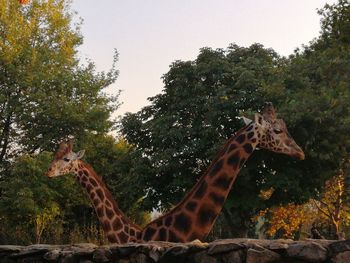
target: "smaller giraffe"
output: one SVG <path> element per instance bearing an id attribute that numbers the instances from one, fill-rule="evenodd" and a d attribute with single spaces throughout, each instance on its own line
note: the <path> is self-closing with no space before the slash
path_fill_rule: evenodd
<path id="1" fill-rule="evenodd" d="M 84 151 L 80 151 L 77 153 L 72 152 L 72 141 L 60 143 L 59 149 L 56 153 L 55 158 L 48 169 L 46 176 L 51 178 L 71 173 L 75 174 L 78 181 L 85 189 L 93 205 L 97 215 L 109 242 L 121 244 L 131 242 L 136 242 L 139 240 L 141 232 L 141 228 L 137 225 L 131 222 L 121 211 L 106 186 L 101 179 L 88 164 L 84 163 L 81 159 L 84 155 Z"/>

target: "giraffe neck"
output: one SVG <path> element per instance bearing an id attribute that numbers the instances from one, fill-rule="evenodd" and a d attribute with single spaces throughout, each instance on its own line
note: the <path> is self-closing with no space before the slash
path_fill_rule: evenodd
<path id="1" fill-rule="evenodd" d="M 255 123 L 251 123 L 239 131 L 228 141 L 203 175 L 192 189 L 179 204 L 166 214 L 147 225 L 142 232 L 142 240 L 162 240 L 176 242 L 188 242 L 197 239 L 204 240 L 210 231 L 216 219 L 220 213 L 224 203 L 241 168 L 257 146 L 261 133 Z"/>
<path id="2" fill-rule="evenodd" d="M 74 172 L 81 185 L 85 188 L 90 199 L 100 222 L 107 237 L 109 242 L 122 244 L 123 243 L 138 241 L 141 229 L 137 225 L 132 223 L 123 213 L 119 208 L 116 202 L 107 188 L 99 176 L 94 171 L 92 167 L 79 160 L 74 166 Z"/>

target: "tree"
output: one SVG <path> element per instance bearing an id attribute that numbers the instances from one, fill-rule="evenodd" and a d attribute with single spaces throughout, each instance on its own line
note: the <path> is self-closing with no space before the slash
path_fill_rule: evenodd
<path id="1" fill-rule="evenodd" d="M 14 1 L 0 0 L 0 199 L 1 241 L 24 244 L 41 241 L 56 242 L 70 242 L 67 231 L 84 232 L 80 241 L 85 241 L 91 233 L 81 229 L 90 226 L 93 230 L 97 225 L 93 210 L 81 190 L 70 177 L 49 181 L 43 176 L 52 157 L 46 151 L 53 152 L 61 140 L 73 135 L 79 143 L 89 139 L 98 141 L 114 128 L 115 123 L 111 118 L 111 114 L 118 106 L 118 95 L 112 96 L 105 93 L 104 89 L 116 80 L 118 73 L 115 66 L 118 58 L 116 51 L 111 70 L 107 72 L 96 72 L 94 62 L 81 63 L 77 55 L 77 49 L 83 39 L 79 31 L 80 24 L 72 24 L 73 15 L 67 0 L 36 0 L 24 5 Z M 103 159 L 103 154 L 111 154 L 94 151 L 95 163 Z M 114 140 L 108 140 L 113 144 Z"/>
<path id="2" fill-rule="evenodd" d="M 15 156 L 21 153 L 31 153 L 44 150 L 54 150 L 56 143 L 69 135 L 77 137 L 82 136 L 87 132 L 107 132 L 112 128 L 113 122 L 109 120 L 110 114 L 118 105 L 115 97 L 104 94 L 103 89 L 115 81 L 118 73 L 115 67 L 115 62 L 109 73 L 96 73 L 94 64 L 92 62 L 82 65 L 77 57 L 77 48 L 82 42 L 82 38 L 79 32 L 79 25 L 72 25 L 72 14 L 67 0 L 50 1 L 36 0 L 25 6 L 20 5 L 17 1 L 0 0 L 0 7 L 0 113 L 0 163 L 2 167 Z M 113 61 L 117 62 L 117 53 Z"/>
<path id="3" fill-rule="evenodd" d="M 34 219 L 35 227 L 36 244 L 40 244 L 41 242 L 42 234 L 49 224 L 53 222 L 58 215 L 60 215 L 60 210 L 58 206 L 54 205 L 49 208 L 50 209 L 45 208 L 39 215 L 38 213 Z"/>
<path id="4" fill-rule="evenodd" d="M 318 48 L 322 48 L 325 46 L 327 47 L 339 44 L 344 45 L 349 45 L 350 41 L 350 36 L 349 38 L 350 30 L 350 26 L 349 15 L 350 5 L 349 1 L 345 0 L 338 0 L 338 2 L 331 5 L 327 4 L 321 9 L 317 12 L 322 16 L 321 21 L 321 30 L 322 28 L 320 39 L 315 43 Z"/>
<path id="5" fill-rule="evenodd" d="M 271 238 L 289 238 L 294 240 L 299 239 L 302 234 L 307 235 L 305 236 L 310 237 L 310 228 L 311 224 L 315 221 L 317 215 L 317 211 L 316 207 L 311 204 L 313 203 L 308 203 L 300 205 L 290 203 L 285 205 L 268 208 L 267 210 L 261 212 L 255 219 L 256 220 L 262 219 L 264 223 L 262 227 L 266 235 Z"/>
<path id="6" fill-rule="evenodd" d="M 81 185 L 76 181 L 73 175 L 69 175 L 53 179 L 43 176 L 53 158 L 52 153 L 43 152 L 38 154 L 22 155 L 14 161 L 5 180 L 0 181 L 0 189 L 3 189 L 0 201 L 0 243 L 26 244 L 43 242 L 48 243 L 89 242 L 104 243 L 103 232 L 92 205 Z M 133 176 L 131 160 L 129 153 L 131 147 L 123 140 L 118 141 L 109 135 L 101 134 L 89 134 L 76 143 L 75 149 L 86 149 L 86 160 L 103 179 L 121 208 L 130 218 L 135 220 L 138 224 L 143 225 L 150 221 L 150 213 L 140 209 L 140 198 L 142 199 L 142 192 L 136 192 L 130 195 L 124 189 L 137 184 L 137 179 Z"/>
<path id="7" fill-rule="evenodd" d="M 330 231 L 323 231 L 328 232 L 328 236 L 333 239 L 341 239 L 345 237 L 344 230 L 345 226 L 349 225 L 350 214 L 349 199 L 349 186 L 345 180 L 344 172 L 341 170 L 339 174 L 326 181 L 324 191 L 321 195 L 319 199 L 313 200 L 312 199 L 313 203 L 319 212 L 319 221 L 325 221 L 328 226 Z"/>
<path id="8" fill-rule="evenodd" d="M 324 187 L 318 196 L 304 204 L 298 205 L 290 203 L 286 205 L 273 207 L 259 213 L 255 220 L 257 221 L 262 219 L 266 222 L 263 227 L 266 234 L 270 237 L 280 237 L 297 239 L 302 234 L 307 234 L 307 238 L 311 236 L 312 227 L 316 228 L 322 235 L 330 239 L 341 239 L 345 237 L 346 228 L 349 226 L 350 213 L 349 198 L 349 181 L 345 176 L 344 170 L 340 170 L 338 175 L 334 176 L 325 182 Z"/>

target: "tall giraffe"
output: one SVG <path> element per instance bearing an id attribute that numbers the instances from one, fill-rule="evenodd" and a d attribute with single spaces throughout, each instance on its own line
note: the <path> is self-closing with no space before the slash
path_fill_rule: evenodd
<path id="1" fill-rule="evenodd" d="M 141 228 L 129 220 L 121 211 L 107 188 L 101 179 L 88 164 L 84 163 L 81 159 L 84 154 L 84 150 L 77 153 L 72 152 L 72 141 L 60 143 L 59 150 L 55 153 L 55 158 L 49 167 L 46 175 L 50 178 L 60 176 L 71 173 L 75 174 L 78 181 L 85 189 L 93 205 L 99 220 L 110 243 L 119 243 L 119 244 L 138 241 L 141 233 Z"/>
<path id="2" fill-rule="evenodd" d="M 283 153 L 297 158 L 301 160 L 305 158 L 303 151 L 296 143 L 288 133 L 286 125 L 282 119 L 277 119 L 273 105 L 269 102 L 265 107 L 262 115 L 255 113 L 255 120 L 240 130 L 229 140 L 218 154 L 205 173 L 180 203 L 167 213 L 148 224 L 142 231 L 141 239 L 144 241 L 155 240 L 175 242 L 187 242 L 198 239 L 203 241 L 211 230 L 214 223 L 219 214 L 237 176 L 239 171 L 257 146 L 270 150 L 274 152 Z"/>

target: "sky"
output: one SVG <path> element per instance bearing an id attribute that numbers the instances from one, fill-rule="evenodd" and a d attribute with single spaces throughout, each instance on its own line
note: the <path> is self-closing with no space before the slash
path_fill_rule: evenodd
<path id="1" fill-rule="evenodd" d="M 83 21 L 81 32 L 84 38 L 84 43 L 79 49 L 79 55 L 83 60 L 86 58 L 94 62 L 98 71 L 107 71 L 111 68 L 115 48 L 119 54 L 119 61 L 117 65 L 119 76 L 117 81 L 106 90 L 112 94 L 122 89 L 119 99 L 122 104 L 115 115 L 122 115 L 126 112 L 136 112 L 149 103 L 147 99 L 160 93 L 163 88 L 162 75 L 168 72 L 170 64 L 176 60 L 195 60 L 201 47 L 222 48 L 227 48 L 231 42 L 243 46 L 249 46 L 254 43 L 261 43 L 267 48 L 272 48 L 281 55 L 288 56 L 296 49 L 319 35 L 320 27 L 320 17 L 317 13 L 317 9 L 322 8 L 326 3 L 333 4 L 336 0 L 201 0 L 130 0 L 126 1 L 116 0 L 73 0 L 72 8 Z"/>

